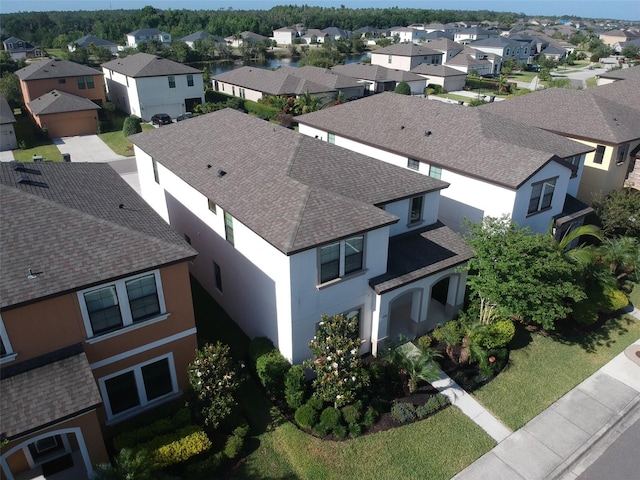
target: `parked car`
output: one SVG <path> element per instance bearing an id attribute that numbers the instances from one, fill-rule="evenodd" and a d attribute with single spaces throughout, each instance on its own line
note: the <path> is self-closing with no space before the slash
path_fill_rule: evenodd
<path id="1" fill-rule="evenodd" d="M 176 117 L 176 121 L 179 122 L 188 119 L 193 118 L 194 114 L 190 112 L 186 112 Z"/>
<path id="2" fill-rule="evenodd" d="M 168 114 L 164 113 L 157 113 L 159 114 L 154 114 L 151 118 L 151 123 L 155 125 L 160 125 L 158 126 L 165 125 L 173 123 L 171 118 Z"/>
<path id="3" fill-rule="evenodd" d="M 493 74 L 488 74 L 482 75 L 483 78 L 494 79 L 492 78 L 497 78 L 500 76 L 497 74 L 491 73 Z"/>
<path id="4" fill-rule="evenodd" d="M 527 71 L 536 72 L 540 72 L 541 68 L 538 64 L 527 65 Z"/>

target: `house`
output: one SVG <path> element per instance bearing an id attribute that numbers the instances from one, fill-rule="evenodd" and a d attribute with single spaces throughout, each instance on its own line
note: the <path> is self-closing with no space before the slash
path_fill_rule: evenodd
<path id="1" fill-rule="evenodd" d="M 396 35 L 400 43 L 416 43 L 426 36 L 426 32 L 415 28 L 398 26 L 390 28 L 390 34 L 392 38 L 396 38 Z"/>
<path id="2" fill-rule="evenodd" d="M 159 30 L 155 28 L 144 28 L 146 29 L 141 29 L 131 32 L 126 35 L 126 45 L 130 48 L 137 48 L 140 43 L 147 43 L 153 40 L 159 41 L 162 45 L 170 45 L 172 41 L 171 35 L 170 34 Z"/>
<path id="3" fill-rule="evenodd" d="M 30 43 L 15 37 L 10 37 L 2 41 L 4 50 L 9 53 L 11 59 L 15 60 L 31 58 L 37 57 L 41 57 L 45 55 L 40 49 Z"/>
<path id="4" fill-rule="evenodd" d="M 463 71 L 443 65 L 420 64 L 410 72 L 425 78 L 427 86 L 431 84 L 442 86 L 444 90 L 448 92 L 462 90 L 466 83 L 467 74 Z"/>
<path id="5" fill-rule="evenodd" d="M 294 28 L 284 27 L 273 30 L 273 38 L 277 44 L 282 45 L 290 45 L 294 43 L 294 39 L 299 38 L 298 30 Z"/>
<path id="6" fill-rule="evenodd" d="M 26 104 L 27 109 L 37 125 L 52 138 L 80 135 L 94 134 L 98 133 L 98 110 L 101 108 L 89 99 L 57 90 L 52 90 Z"/>
<path id="7" fill-rule="evenodd" d="M 622 42 L 626 42 L 638 39 L 640 36 L 639 34 L 633 31 L 627 30 L 619 30 L 612 30 L 604 32 L 599 35 L 599 39 L 603 41 L 606 45 L 613 46 L 617 43 Z"/>
<path id="8" fill-rule="evenodd" d="M 308 29 L 301 37 L 301 44 L 309 44 L 324 43 L 324 40 L 329 36 L 322 31 L 323 30 L 317 29 Z"/>
<path id="9" fill-rule="evenodd" d="M 590 147 L 593 151 L 587 155 L 577 196 L 583 202 L 591 204 L 596 196 L 621 189 L 633 166 L 629 155 L 640 143 L 640 116 L 638 110 L 626 105 L 592 93 L 592 89 L 581 91 L 558 88 L 551 88 L 501 102 L 497 102 L 485 105 L 480 108 L 495 114 L 561 135 L 576 142 Z M 562 115 L 549 114 L 562 111 Z"/>
<path id="10" fill-rule="evenodd" d="M 98 129 L 98 118 L 97 111 L 106 99 L 105 94 L 103 76 L 101 72 L 87 66 L 56 58 L 33 63 L 15 72 L 19 79 L 23 97 L 27 111 L 35 123 L 52 137 L 71 136 L 96 133 Z"/>
<path id="11" fill-rule="evenodd" d="M 17 149 L 18 145 L 15 133 L 15 126 L 16 120 L 13 113 L 13 110 L 9 104 L 4 94 L 0 93 L 0 151 L 4 151 Z"/>
<path id="12" fill-rule="evenodd" d="M 366 93 L 378 93 L 386 91 L 393 91 L 399 82 L 405 82 L 409 85 L 412 95 L 422 95 L 426 86 L 426 80 L 420 76 L 413 73 L 395 69 L 387 68 L 382 66 L 362 63 L 351 63 L 349 64 L 332 66 L 332 71 L 355 79 L 360 83 L 364 85 Z"/>
<path id="13" fill-rule="evenodd" d="M 554 219 L 557 229 L 568 228 L 567 220 L 579 225 L 591 209 L 576 200 L 585 154 L 594 149 L 541 130 L 481 110 L 390 93 L 384 93 L 297 117 L 300 133 L 330 141 L 338 145 L 422 174 L 440 179 L 451 185 L 441 193 L 438 217 L 447 227 L 463 232 L 465 219 L 474 222 L 481 221 L 484 216 L 500 217 L 507 214 L 517 223 L 539 233 L 547 232 Z M 371 118 L 386 128 L 371 129 Z"/>
<path id="14" fill-rule="evenodd" d="M 223 43 L 227 44 L 224 38 L 212 35 L 207 32 L 203 31 L 198 31 L 194 33 L 179 39 L 180 42 L 186 43 L 190 49 L 195 49 L 195 42 L 210 39 L 212 38 L 214 42 L 219 44 Z"/>
<path id="15" fill-rule="evenodd" d="M 249 45 L 260 41 L 270 40 L 266 37 L 249 31 L 244 31 L 236 35 L 225 37 L 225 41 L 232 47 L 238 48 L 245 43 Z"/>
<path id="16" fill-rule="evenodd" d="M 440 31 L 454 35 L 458 31 L 461 29 L 457 24 L 453 23 L 441 24 L 443 23 L 432 23 L 424 26 L 425 32 L 430 33 L 436 31 Z"/>
<path id="17" fill-rule="evenodd" d="M 138 53 L 123 58 L 119 58 L 105 63 L 101 65 L 106 79 L 106 88 L 109 99 L 121 110 L 129 114 L 138 116 L 148 122 L 155 113 L 166 113 L 172 117 L 176 117 L 184 112 L 193 112 L 195 105 L 204 103 L 204 87 L 202 71 L 165 58 L 145 53 Z"/>
<path id="18" fill-rule="evenodd" d="M 615 43 L 612 47 L 614 51 L 618 54 L 621 54 L 622 50 L 623 50 L 628 46 L 634 46 L 638 48 L 640 51 L 640 35 L 639 37 L 633 40 L 626 41 L 620 42 Z"/>
<path id="19" fill-rule="evenodd" d="M 600 86 L 628 79 L 640 80 L 640 67 L 631 67 L 629 68 L 614 70 L 607 71 L 597 76 L 597 85 Z M 638 97 L 633 95 L 632 95 L 632 97 Z M 634 98 L 630 98 L 631 101 Z"/>
<path id="20" fill-rule="evenodd" d="M 363 38 L 377 38 L 380 34 L 380 30 L 371 26 L 367 25 L 368 26 L 361 27 L 357 29 L 352 32 L 356 37 Z"/>
<path id="21" fill-rule="evenodd" d="M 212 77 L 213 90 L 258 102 L 264 95 L 281 96 L 297 96 L 307 93 L 324 98 L 328 101 L 337 97 L 338 93 L 342 92 L 346 98 L 359 98 L 364 96 L 364 86 L 348 76 L 341 75 L 330 70 L 317 67 L 282 67 L 274 71 L 245 66 Z"/>
<path id="22" fill-rule="evenodd" d="M 484 29 L 477 27 L 471 27 L 469 28 L 461 29 L 454 33 L 454 37 L 453 39 L 456 43 L 465 44 L 479 40 L 486 39 L 493 37 L 499 36 L 499 32 Z"/>
<path id="23" fill-rule="evenodd" d="M 441 64 L 443 55 L 442 53 L 427 46 L 410 43 L 404 43 L 388 46 L 371 52 L 371 64 L 383 66 L 389 68 L 407 71 L 411 70 L 421 63 L 436 64 Z"/>
<path id="24" fill-rule="evenodd" d="M 441 38 L 429 41 L 427 45 L 430 48 L 437 51 L 442 52 L 443 55 L 441 64 L 447 64 L 448 61 L 459 53 L 464 50 L 464 46 L 450 39 L 446 38 Z"/>
<path id="25" fill-rule="evenodd" d="M 65 478 L 92 479 L 93 465 L 109 462 L 104 437 L 111 435 L 111 426 L 165 402 L 179 398 L 188 384 L 187 366 L 193 359 L 197 343 L 189 277 L 189 263 L 197 253 L 179 236 L 129 187 L 109 165 L 85 163 L 31 163 L 5 162 L 0 164 L 0 258 L 3 266 L 0 286 L 0 428 L 3 438 L 0 466 L 3 478 L 51 478 L 53 471 L 68 467 Z"/>
<path id="26" fill-rule="evenodd" d="M 395 339 L 400 332 L 412 337 L 434 328 L 437 323 L 448 319 L 462 306 L 467 274 L 460 270 L 472 253 L 455 233 L 437 222 L 439 192 L 448 186 L 445 182 L 409 171 L 292 131 L 227 108 L 158 130 L 132 135 L 143 197 L 181 234 L 189 237 L 198 253 L 191 272 L 250 337 L 268 336 L 288 360 L 298 364 L 312 355 L 308 347 L 322 315 L 344 314 L 358 318 L 362 353 L 377 353 L 387 339 Z"/>
<path id="27" fill-rule="evenodd" d="M 347 31 L 337 27 L 329 27 L 322 30 L 322 31 L 326 38 L 336 41 L 341 39 L 346 40 L 349 38 L 349 34 Z"/>
<path id="28" fill-rule="evenodd" d="M 490 54 L 466 47 L 463 51 L 448 59 L 446 65 L 451 68 L 467 74 L 469 74 L 474 71 L 480 76 L 493 73 L 497 73 L 501 61 L 501 57 L 493 57 L 492 60 L 488 60 Z"/>
<path id="29" fill-rule="evenodd" d="M 118 45 L 112 42 L 103 39 L 94 35 L 90 34 L 82 37 L 73 42 L 71 42 L 66 46 L 70 52 L 74 52 L 78 48 L 88 48 L 92 45 L 99 48 L 104 48 L 108 50 L 113 54 L 117 54 L 118 50 Z"/>
<path id="30" fill-rule="evenodd" d="M 498 36 L 494 36 L 489 38 L 474 41 L 469 43 L 469 47 L 483 52 L 501 57 L 502 62 L 513 59 L 517 65 L 528 62 L 530 54 L 530 45 L 523 45 L 519 42 L 511 40 L 509 38 Z M 500 71 L 502 65 L 500 64 L 497 71 Z"/>

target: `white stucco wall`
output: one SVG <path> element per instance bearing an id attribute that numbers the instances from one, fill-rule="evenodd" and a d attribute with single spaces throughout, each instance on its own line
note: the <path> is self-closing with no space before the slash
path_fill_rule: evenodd
<path id="1" fill-rule="evenodd" d="M 410 71 L 413 67 L 417 65 L 422 62 L 413 63 L 411 57 L 408 57 L 396 55 L 378 54 L 372 51 L 371 58 L 371 65 L 379 65 L 388 68 L 396 69 L 406 71 Z M 391 62 L 389 62 L 389 57 L 391 57 Z"/>
<path id="2" fill-rule="evenodd" d="M 15 129 L 13 123 L 0 124 L 0 151 L 13 150 L 18 148 L 17 140 L 15 134 Z"/>
<path id="3" fill-rule="evenodd" d="M 263 92 L 242 87 L 227 82 L 223 82 L 218 80 L 212 80 L 212 86 L 214 90 L 230 95 L 241 98 L 240 91 L 241 88 L 244 88 L 245 99 L 250 100 L 256 102 L 260 100 L 263 96 Z"/>

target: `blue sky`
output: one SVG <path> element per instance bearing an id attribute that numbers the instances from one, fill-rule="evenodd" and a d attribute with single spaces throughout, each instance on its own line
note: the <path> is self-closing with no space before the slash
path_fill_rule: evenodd
<path id="1" fill-rule="evenodd" d="M 275 5 L 292 4 L 301 4 L 339 7 L 342 3 L 349 8 L 384 8 L 393 6 L 415 8 L 475 10 L 484 9 L 496 11 L 511 11 L 520 12 L 530 15 L 574 15 L 589 18 L 640 20 L 640 0 L 634 0 L 461 0 L 326 0 L 322 1 L 312 0 L 299 1 L 291 0 L 276 1 L 272 0 L 89 0 L 0 0 L 0 12 L 5 13 L 24 11 L 79 10 L 120 9 L 142 8 L 147 5 L 167 9 L 214 10 L 219 8 L 248 9 L 268 9 Z"/>

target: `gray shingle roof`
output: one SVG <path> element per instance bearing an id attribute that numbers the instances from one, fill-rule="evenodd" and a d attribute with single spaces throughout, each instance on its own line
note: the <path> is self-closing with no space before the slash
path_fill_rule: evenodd
<path id="1" fill-rule="evenodd" d="M 129 77 L 135 78 L 187 74 L 202 74 L 202 71 L 162 57 L 145 53 L 139 53 L 122 58 L 119 58 L 102 64 L 101 67 L 120 73 Z"/>
<path id="2" fill-rule="evenodd" d="M 133 143 L 200 192 L 283 253 L 290 254 L 357 233 L 397 222 L 398 218 L 377 207 L 395 200 L 445 188 L 446 183 L 344 149 L 229 109 L 225 109 L 156 130 L 144 132 L 131 137 Z M 218 168 L 224 170 L 226 175 L 217 177 Z"/>
<path id="3" fill-rule="evenodd" d="M 283 70 L 272 71 L 254 67 L 244 66 L 212 77 L 212 79 L 231 84 L 241 87 L 262 92 L 269 95 L 299 95 L 306 92 L 313 94 L 335 92 L 335 88 L 330 86 L 320 84 L 310 80 L 294 75 Z"/>
<path id="4" fill-rule="evenodd" d="M 126 35 L 139 36 L 153 36 L 160 35 L 167 32 L 164 32 L 154 28 L 146 28 L 142 29 L 139 29 L 131 32 Z"/>
<path id="5" fill-rule="evenodd" d="M 640 79 L 640 66 L 636 66 L 623 69 L 608 71 L 600 75 L 601 78 L 605 78 L 618 80 L 633 79 Z"/>
<path id="6" fill-rule="evenodd" d="M 191 258 L 195 253 L 134 190 L 129 187 L 109 165 L 84 163 L 32 163 L 22 165 L 41 174 L 15 170 L 20 165 L 15 162 L 0 163 L 0 263 L 2 267 L 2 281 L 0 285 L 0 308 L 12 307 L 27 302 L 88 287 L 105 281 Z M 19 182 L 20 176 L 47 185 L 40 186 L 27 182 Z M 30 267 L 37 276 L 33 279 L 27 278 Z"/>
<path id="7" fill-rule="evenodd" d="M 279 68 L 277 72 L 282 72 L 296 76 L 311 81 L 320 85 L 324 85 L 333 89 L 351 88 L 360 86 L 361 85 L 354 79 L 349 76 L 343 75 L 337 71 L 313 66 L 293 67 L 284 66 Z"/>
<path id="8" fill-rule="evenodd" d="M 550 88 L 504 101 L 487 104 L 479 107 L 483 110 L 566 136 L 595 141 L 600 141 L 610 144 L 619 144 L 640 138 L 640 117 L 635 109 L 600 96 L 594 95 L 587 90 L 580 91 L 561 88 Z"/>
<path id="9" fill-rule="evenodd" d="M 86 98 L 77 96 L 69 93 L 57 90 L 53 90 L 31 101 L 28 105 L 34 115 L 40 115 L 78 111 L 93 110 L 98 110 L 101 108 L 90 100 Z"/>
<path id="10" fill-rule="evenodd" d="M 11 53 L 30 52 L 38 48 L 28 42 L 26 42 L 18 38 L 14 37 L 9 37 L 3 41 L 6 50 Z M 19 46 L 20 42 L 22 42 L 22 46 Z"/>
<path id="11" fill-rule="evenodd" d="M 0 381 L 0 430 L 10 438 L 82 412 L 100 405 L 102 401 L 85 353 L 78 354 Z"/>
<path id="12" fill-rule="evenodd" d="M 423 75 L 427 75 L 444 77 L 459 76 L 466 76 L 465 72 L 448 67 L 444 65 L 438 65 L 423 63 L 412 69 L 411 72 L 416 74 Z"/>
<path id="13" fill-rule="evenodd" d="M 15 123 L 16 121 L 14 116 L 13 111 L 8 102 L 4 94 L 0 93 L 0 125 Z"/>
<path id="14" fill-rule="evenodd" d="M 454 50 L 462 51 L 465 47 L 463 45 L 453 41 L 447 38 L 439 38 L 441 39 L 430 41 L 428 42 L 428 46 L 433 49 L 438 51 L 445 52 L 449 51 Z"/>
<path id="15" fill-rule="evenodd" d="M 447 65 L 457 65 L 462 66 L 473 67 L 481 65 L 486 65 L 490 64 L 489 60 L 485 59 L 476 59 L 469 55 L 463 52 L 456 55 L 447 61 Z"/>
<path id="16" fill-rule="evenodd" d="M 481 179 L 488 182 L 516 189 L 546 163 L 558 157 L 564 158 L 593 150 L 584 145 L 479 109 L 458 106 L 387 92 L 297 117 L 299 123 L 319 128 L 356 141 Z M 371 128 L 372 117 L 383 127 Z"/>
<path id="17" fill-rule="evenodd" d="M 372 54 L 405 56 L 412 57 L 416 56 L 437 55 L 442 55 L 442 52 L 433 49 L 423 45 L 418 45 L 411 43 L 400 43 L 373 51 Z"/>
<path id="18" fill-rule="evenodd" d="M 15 72 L 20 79 L 25 81 L 45 79 L 65 77 L 69 77 L 93 75 L 102 75 L 102 72 L 87 66 L 57 58 L 35 62 Z"/>
<path id="19" fill-rule="evenodd" d="M 509 39 L 501 36 L 493 36 L 483 39 L 479 39 L 469 43 L 469 47 L 475 48 L 480 47 L 504 48 L 506 47 L 517 48 L 521 45 L 514 40 Z"/>
<path id="20" fill-rule="evenodd" d="M 75 42 L 70 43 L 76 45 L 81 48 L 87 47 L 93 43 L 97 47 L 102 47 L 109 48 L 117 46 L 115 43 L 108 41 L 94 35 L 90 34 L 77 39 Z"/>
<path id="21" fill-rule="evenodd" d="M 201 40 L 213 37 L 219 42 L 220 40 L 223 41 L 225 40 L 219 37 L 216 37 L 207 32 L 203 31 L 197 31 L 180 39 L 179 41 L 186 42 L 194 42 L 198 40 Z"/>
<path id="22" fill-rule="evenodd" d="M 377 65 L 372 65 L 368 63 L 353 63 L 349 64 L 332 66 L 333 71 L 355 78 L 380 82 L 391 81 L 399 82 L 404 81 L 416 81 L 425 79 L 414 73 L 404 71 L 395 69 L 391 69 Z"/>
<path id="23" fill-rule="evenodd" d="M 623 81 L 618 81 L 586 90 L 591 94 L 605 98 L 640 111 L 640 78 L 630 78 Z M 640 73 L 640 68 L 635 69 Z"/>

